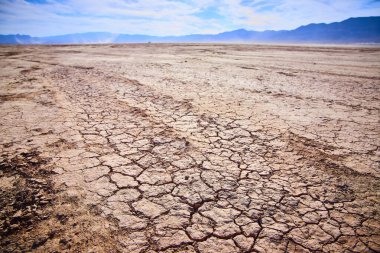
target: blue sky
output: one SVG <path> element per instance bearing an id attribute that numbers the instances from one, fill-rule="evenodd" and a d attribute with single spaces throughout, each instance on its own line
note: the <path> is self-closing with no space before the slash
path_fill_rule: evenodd
<path id="1" fill-rule="evenodd" d="M 27 34 L 35 36 L 47 36 L 74 33 L 102 31 L 117 33 L 161 35 L 179 35 L 199 33 L 215 33 L 243 28 L 250 30 L 270 30 L 293 29 L 301 25 L 312 23 L 331 22 L 340 21 L 350 17 L 367 16 L 380 16 L 380 0 L 0 0 L 0 34 Z"/>

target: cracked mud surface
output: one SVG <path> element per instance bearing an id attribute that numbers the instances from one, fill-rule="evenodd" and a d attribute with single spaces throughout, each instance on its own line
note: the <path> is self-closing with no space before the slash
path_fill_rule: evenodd
<path id="1" fill-rule="evenodd" d="M 1 246 L 4 252 L 31 250 L 43 252 L 85 250 L 101 252 L 380 252 L 380 184 L 379 151 L 380 49 L 359 47 L 314 47 L 226 45 L 163 45 L 117 45 L 1 47 L 0 124 L 1 170 L 1 204 L 8 207 L 1 212 Z M 20 200 L 18 192 L 25 192 L 24 197 Z"/>

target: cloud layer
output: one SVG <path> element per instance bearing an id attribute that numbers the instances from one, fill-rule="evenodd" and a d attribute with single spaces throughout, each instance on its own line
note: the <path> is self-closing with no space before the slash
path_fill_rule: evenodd
<path id="1" fill-rule="evenodd" d="M 271 30 L 292 29 L 304 24 L 313 23 L 340 21 L 350 17 L 369 16 L 380 16 L 380 0 L 374 0 L 79 0 L 0 0 L 0 34 L 29 34 L 35 36 L 46 36 L 62 34 L 101 31 L 117 33 L 161 35 L 179 35 L 199 33 L 215 33 L 242 28 L 250 30 Z"/>

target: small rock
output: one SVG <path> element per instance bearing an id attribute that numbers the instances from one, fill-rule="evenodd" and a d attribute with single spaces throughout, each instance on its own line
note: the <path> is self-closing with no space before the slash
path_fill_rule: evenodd
<path id="1" fill-rule="evenodd" d="M 45 237 L 41 237 L 39 238 L 38 238 L 33 242 L 32 249 L 35 249 L 41 246 L 46 243 L 46 241 L 49 239 Z"/>
<path id="2" fill-rule="evenodd" d="M 12 217 L 14 218 L 18 218 L 22 216 L 22 210 L 18 210 Z"/>

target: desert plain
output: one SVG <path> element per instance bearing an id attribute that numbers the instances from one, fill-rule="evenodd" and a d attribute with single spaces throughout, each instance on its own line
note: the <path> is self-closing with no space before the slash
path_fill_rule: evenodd
<path id="1" fill-rule="evenodd" d="M 2 252 L 206 252 L 212 253 L 253 252 L 380 252 L 380 246 L 380 48 L 367 46 L 177 44 L 176 44 L 122 44 L 116 45 L 0 46 L 0 150 L 0 248 Z"/>

